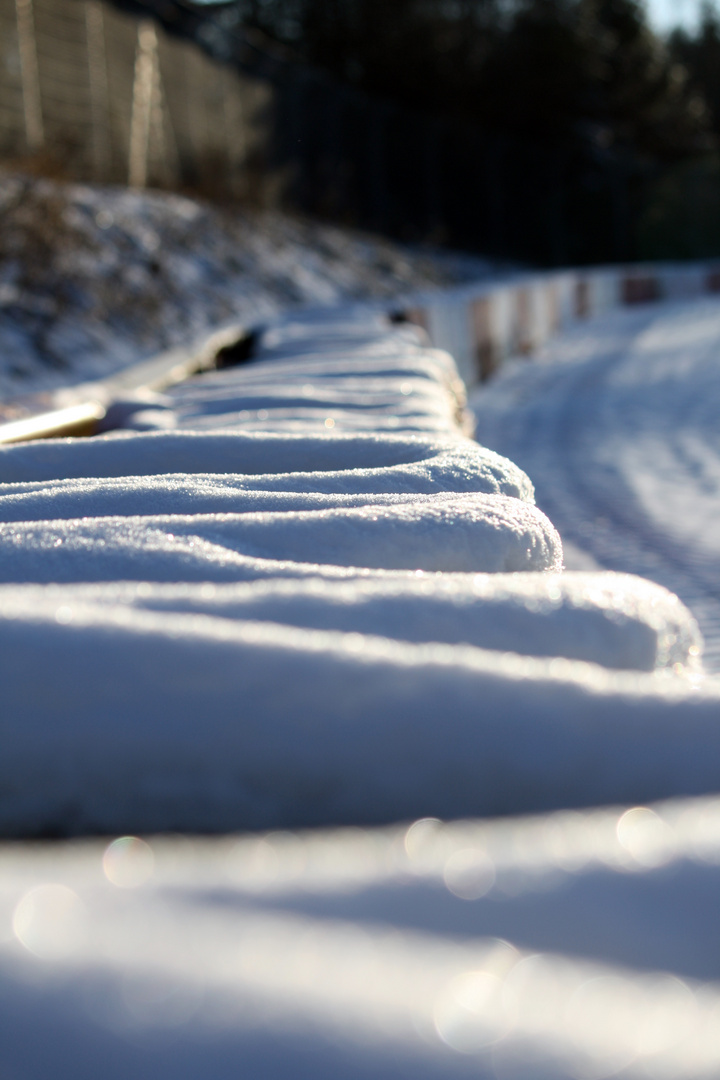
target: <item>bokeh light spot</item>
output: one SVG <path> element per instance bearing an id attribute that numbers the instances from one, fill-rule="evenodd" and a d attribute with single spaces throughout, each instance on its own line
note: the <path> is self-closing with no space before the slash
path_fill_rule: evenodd
<path id="1" fill-rule="evenodd" d="M 621 815 L 616 827 L 617 839 L 622 847 L 643 867 L 651 868 L 663 865 L 673 857 L 673 831 L 655 812 L 645 807 L 633 807 Z"/>
<path id="2" fill-rule="evenodd" d="M 85 908 L 75 892 L 62 884 L 46 884 L 31 888 L 16 905 L 13 917 L 13 931 L 18 941 L 30 952 L 43 959 L 60 960 L 74 952 L 81 943 L 85 932 Z"/>
<path id="3" fill-rule="evenodd" d="M 446 860 L 443 873 L 443 879 L 448 890 L 460 899 L 475 900 L 482 898 L 491 890 L 495 882 L 495 868 L 491 859 L 482 850 L 467 848 L 455 852 Z"/>
<path id="4" fill-rule="evenodd" d="M 136 888 L 146 883 L 154 873 L 155 861 L 152 849 L 146 842 L 136 837 L 126 836 L 114 840 L 105 851 L 102 862 L 105 875 L 112 884 L 122 888 Z"/>

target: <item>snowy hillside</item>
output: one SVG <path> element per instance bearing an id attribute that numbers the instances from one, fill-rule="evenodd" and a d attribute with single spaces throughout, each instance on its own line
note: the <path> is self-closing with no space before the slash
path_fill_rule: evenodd
<path id="1" fill-rule="evenodd" d="M 187 343 L 203 331 L 231 319 L 252 322 L 297 303 L 332 304 L 344 300 L 396 297 L 406 291 L 484 277 L 491 269 L 484 260 L 411 251 L 383 240 L 268 212 L 222 210 L 176 195 L 63 184 L 0 173 L 0 399 L 98 377 L 177 343 Z"/>

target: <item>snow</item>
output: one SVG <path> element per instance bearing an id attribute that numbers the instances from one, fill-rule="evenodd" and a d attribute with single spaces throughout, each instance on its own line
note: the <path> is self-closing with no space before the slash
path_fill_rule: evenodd
<path id="1" fill-rule="evenodd" d="M 472 398 L 483 448 L 470 440 L 465 398 L 453 360 L 412 327 L 396 327 L 360 304 L 270 318 L 272 304 L 365 295 L 374 257 L 335 233 L 337 258 L 315 252 L 293 267 L 286 222 L 275 251 L 250 214 L 225 240 L 215 213 L 185 200 L 49 186 L 25 189 L 11 182 L 2 198 L 55 198 L 61 236 L 87 234 L 81 260 L 70 243 L 63 266 L 75 288 L 85 273 L 84 318 L 68 292 L 65 312 L 43 293 L 43 276 L 22 283 L 11 266 L 2 293 L 16 357 L 41 388 L 88 379 L 219 318 L 268 317 L 253 364 L 207 374 L 162 392 L 124 393 L 110 410 L 107 435 L 0 447 L 0 834 L 14 841 L 0 847 L 0 1074 L 21 1077 L 256 1077 L 556 1080 L 717 1077 L 720 986 L 715 912 L 720 862 L 719 682 L 705 674 L 699 624 L 667 584 L 688 600 L 713 647 L 717 455 L 715 351 L 720 322 L 713 302 L 610 314 L 557 340 L 535 364 L 517 364 Z M 141 298 L 121 349 L 95 360 L 132 288 Z M 27 329 L 43 310 L 45 361 Z M 99 261 L 91 251 L 98 230 L 114 237 Z M 663 584 L 596 569 L 642 571 Z M 71 364 L 63 374 L 46 371 L 49 356 Z M 112 295 L 120 254 L 129 268 Z M 229 274 L 230 249 L 248 267 Z"/>
<path id="2" fill-rule="evenodd" d="M 0 446 L 0 479 L 8 496 L 46 493 L 49 501 L 58 487 L 50 487 L 46 482 L 116 477 L 133 478 L 140 494 L 148 476 L 169 476 L 191 489 L 206 474 L 228 490 L 278 492 L 283 491 L 351 495 L 393 493 L 476 492 L 495 493 L 534 502 L 534 492 L 528 477 L 512 462 L 456 434 L 451 438 L 425 438 L 409 436 L 329 434 L 323 423 L 322 432 L 296 436 L 280 433 L 246 433 L 243 429 L 208 433 L 193 431 L 108 435 L 88 441 L 68 439 Z M 74 493 L 80 494 L 80 484 L 71 486 Z M 102 485 L 111 492 L 120 485 Z"/>
<path id="3" fill-rule="evenodd" d="M 391 1076 L 409 1080 L 601 1077 L 712 1077 L 720 1067 L 716 1024 L 720 1007 L 716 906 L 720 860 L 720 801 L 707 799 L 482 822 L 442 823 L 428 819 L 381 829 L 353 829 L 201 839 L 99 840 L 0 847 L 0 970 L 2 1061 L 10 1075 L 71 1078 L 236 1077 L 240 1071 L 272 1080 Z"/>
<path id="4" fill-rule="evenodd" d="M 459 498 L 442 495 L 417 502 L 382 506 L 236 514 L 152 515 L 11 524 L 0 526 L 0 581 L 45 581 L 106 580 L 143 577 L 148 580 L 214 579 L 216 574 L 226 581 L 240 563 L 234 556 L 351 567 L 358 566 L 393 570 L 510 572 L 526 570 L 560 570 L 563 550 L 558 534 L 544 515 L 526 502 L 497 495 L 465 495 Z"/>
<path id="5" fill-rule="evenodd" d="M 0 644 L 3 699 L 0 827 L 7 836 L 63 831 L 104 833 L 285 827 L 395 820 L 426 814 L 453 817 L 650 799 L 713 790 L 720 742 L 717 688 L 687 676 L 619 672 L 572 660 L 524 657 L 461 645 L 407 643 L 369 635 L 305 629 L 273 623 L 103 605 L 9 590 L 3 593 Z M 44 657 L 42 679 L 33 678 L 38 656 Z"/>
<path id="6" fill-rule="evenodd" d="M 534 363 L 512 365 L 485 388 L 477 390 L 472 401 L 480 441 L 509 456 L 530 473 L 538 493 L 538 502 L 571 545 L 587 553 L 596 565 L 650 577 L 676 592 L 695 613 L 706 640 L 708 664 L 716 671 L 720 662 L 720 600 L 717 585 L 720 551 L 720 445 L 718 441 L 720 309 L 716 298 L 614 311 L 601 319 L 576 327 L 547 347 Z"/>
<path id="7" fill-rule="evenodd" d="M 89 440 L 53 440 L 0 450 L 0 568 L 6 720 L 12 731 L 1 812 L 8 835 L 64 830 L 274 827 L 401 818 L 429 812 L 453 816 L 696 793 L 711 789 L 718 689 L 701 674 L 702 639 L 688 611 L 668 592 L 629 576 L 564 575 L 559 534 L 533 502 L 532 484 L 516 466 L 463 436 L 463 392 L 451 357 L 428 347 L 417 328 L 392 326 L 382 316 L 344 310 L 278 318 L 261 334 L 254 363 L 198 377 L 163 395 L 157 411 L 171 417 L 175 430 L 138 431 L 131 401 L 124 402 L 124 430 Z M 389 409 L 401 421 L 404 401 L 410 415 L 442 415 L 439 434 L 373 432 Z M 342 413 L 364 412 L 368 433 L 337 432 L 315 414 L 319 394 L 342 428 Z M 265 432 L 247 430 L 247 414 L 263 403 Z M 43 683 L 29 690 L 29 669 L 43 655 Z M 286 433 L 288 415 L 308 426 L 303 435 Z M 653 759 L 644 750 L 648 725 L 653 729 Z M 228 426 L 228 401 L 237 406 L 235 426 Z"/>
<path id="8" fill-rule="evenodd" d="M 652 583 L 613 574 L 433 574 L 355 574 L 343 580 L 330 575 L 326 573 L 304 579 L 274 579 L 234 585 L 176 585 L 115 583 L 23 593 L 23 603 L 30 607 L 49 594 L 58 606 L 71 611 L 73 602 L 127 604 L 139 609 L 205 614 L 216 618 L 266 621 L 301 627 L 376 635 L 404 641 L 462 643 L 501 651 L 587 660 L 611 668 L 649 671 L 681 665 L 696 671 L 702 643 L 694 620 L 673 594 Z"/>
<path id="9" fill-rule="evenodd" d="M 409 249 L 377 238 L 269 212 L 218 208 L 178 195 L 63 183 L 0 172 L 0 392 L 4 399 L 63 388 L 90 379 L 104 378 L 126 366 L 178 344 L 187 345 L 220 324 L 232 321 L 254 325 L 294 305 L 336 305 L 356 300 L 385 302 L 411 291 L 487 276 L 494 268 L 484 260 Z"/>
<path id="10" fill-rule="evenodd" d="M 454 365 L 447 354 L 429 349 L 423 332 L 413 327 L 393 329 L 366 311 L 357 327 L 347 314 L 342 321 L 322 323 L 316 315 L 313 323 L 291 321 L 285 338 L 280 338 L 275 327 L 259 338 L 257 360 L 245 369 L 209 373 L 206 379 L 192 380 L 163 394 L 143 395 L 134 408 L 132 400 L 119 401 L 108 419 L 108 426 L 141 430 L 185 427 L 200 430 L 241 425 L 244 431 L 312 431 L 329 425 L 337 432 L 423 432 L 445 434 L 456 432 L 466 398 Z M 313 339 L 313 327 L 323 326 L 325 332 Z"/>

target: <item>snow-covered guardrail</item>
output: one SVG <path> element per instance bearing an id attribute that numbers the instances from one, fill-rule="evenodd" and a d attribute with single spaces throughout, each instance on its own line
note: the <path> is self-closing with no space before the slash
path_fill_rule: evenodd
<path id="1" fill-rule="evenodd" d="M 125 394 L 151 393 L 164 390 L 204 371 L 212 370 L 245 355 L 252 339 L 252 331 L 241 324 L 232 324 L 213 331 L 188 345 L 165 351 L 139 363 L 131 365 L 103 379 L 79 384 L 66 389 L 27 396 L 13 401 L 9 411 L 16 417 L 0 424 L 0 445 L 55 437 L 91 435 L 96 433 L 109 408 Z M 106 426 L 112 426 L 112 419 L 108 419 Z"/>
<path id="2" fill-rule="evenodd" d="M 642 264 L 514 275 L 510 280 L 486 282 L 411 296 L 403 302 L 372 306 L 425 329 L 433 345 L 453 356 L 462 383 L 469 388 L 488 377 L 512 356 L 528 356 L 568 325 L 624 305 L 691 298 L 720 292 L 720 261 L 686 264 Z M 98 381 L 17 402 L 20 419 L 0 425 L 0 444 L 70 434 L 89 434 L 98 429 L 94 422 L 104 417 L 104 410 L 129 393 L 158 391 L 182 382 L 199 372 L 247 358 L 255 337 L 264 327 L 231 324 L 216 330 L 187 346 L 175 348 Z M 104 426 L 111 428 L 119 415 L 116 408 Z"/>
<path id="3" fill-rule="evenodd" d="M 98 401 L 90 401 L 25 417 L 0 426 L 0 444 L 9 444 L 53 437 L 90 435 L 95 433 L 98 422 L 104 418 L 106 411 L 103 405 Z"/>
<path id="4" fill-rule="evenodd" d="M 29 1079 L 236 1077 L 239 1063 L 256 1076 L 519 1080 L 718 1076 L 719 969 L 714 941 L 720 859 L 720 799 L 706 798 L 640 806 L 652 798 L 717 790 L 720 694 L 701 669 L 702 642 L 693 617 L 671 592 L 625 574 L 561 572 L 562 544 L 521 469 L 467 437 L 456 365 L 417 329 L 365 311 L 285 318 L 257 334 L 252 364 L 206 371 L 176 380 L 178 356 L 154 363 L 152 380 L 130 373 L 105 403 L 111 431 L 92 437 L 0 445 L 0 831 L 14 842 L 0 846 L 0 1067 Z M 151 837 L 151 831 L 223 832 L 239 827 L 245 836 Z M 437 820 L 547 810 L 530 818 Z"/>
<path id="5" fill-rule="evenodd" d="M 50 829 L 231 828 L 495 812 L 707 791 L 715 783 L 717 692 L 695 686 L 702 643 L 690 613 L 666 590 L 631 577 L 562 575 L 562 546 L 553 524 L 535 507 L 532 483 L 513 463 L 473 443 L 462 430 L 462 392 L 452 357 L 428 346 L 421 331 L 366 310 L 284 317 L 256 336 L 253 363 L 208 372 L 161 389 L 130 389 L 107 407 L 113 430 L 94 439 L 37 441 L 0 447 L 0 652 L 8 739 L 1 772 L 0 827 L 8 834 Z M 46 657 L 43 683 L 35 686 L 29 672 L 39 653 Z M 648 725 L 653 727 L 653 757 L 645 754 Z M 31 806 L 25 795 L 33 786 L 43 793 Z M 57 771 L 58 755 L 73 766 Z"/>
<path id="6" fill-rule="evenodd" d="M 707 262 L 686 264 L 652 263 L 519 275 L 508 281 L 457 288 L 411 299 L 401 314 L 425 329 L 434 345 L 450 352 L 456 360 L 460 374 L 468 387 L 487 378 L 509 357 L 529 355 L 564 327 L 577 320 L 592 317 L 620 306 L 664 300 L 686 299 L 711 293 L 720 293 L 720 262 Z"/>

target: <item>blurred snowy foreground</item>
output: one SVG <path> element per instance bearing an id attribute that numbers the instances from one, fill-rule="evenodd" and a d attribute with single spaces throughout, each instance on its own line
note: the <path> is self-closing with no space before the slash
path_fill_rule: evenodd
<path id="1" fill-rule="evenodd" d="M 702 638 L 691 612 L 663 586 L 624 573 L 564 572 L 560 535 L 534 501 L 533 485 L 519 466 L 470 440 L 463 390 L 450 356 L 427 347 L 422 332 L 359 309 L 281 318 L 259 335 L 252 364 L 202 375 L 166 392 L 131 395 L 113 408 L 114 430 L 93 439 L 38 442 L 0 448 L 0 667 L 3 688 L 0 829 L 9 840 L 0 851 L 0 1064 L 8 1077 L 419 1078 L 485 1077 L 500 1080 L 709 1077 L 720 1074 L 720 956 L 716 913 L 720 883 L 720 685 L 702 673 Z"/>

